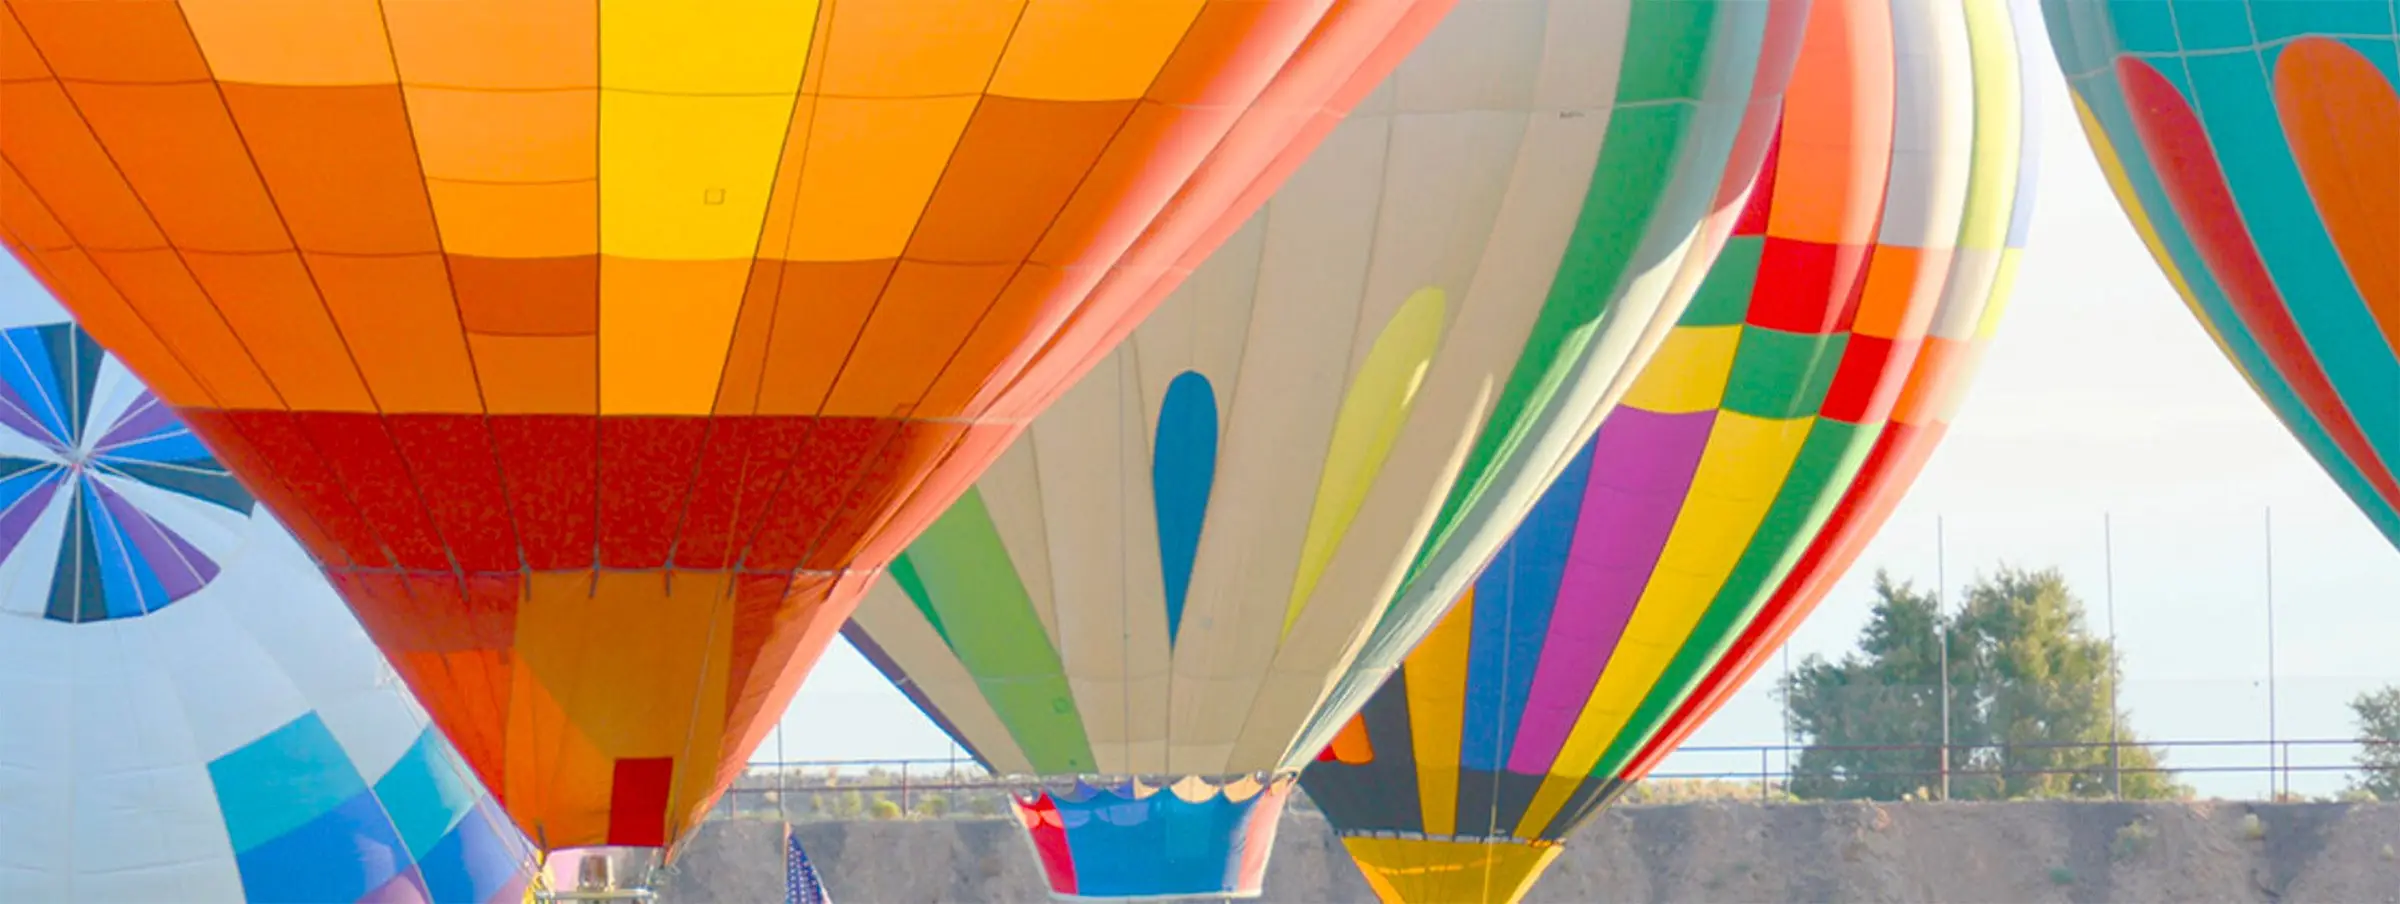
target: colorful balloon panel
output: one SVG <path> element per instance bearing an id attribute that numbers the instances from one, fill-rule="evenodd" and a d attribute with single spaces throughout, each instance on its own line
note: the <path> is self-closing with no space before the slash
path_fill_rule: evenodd
<path id="1" fill-rule="evenodd" d="M 4 0 L 0 29 L 0 236 L 278 512 L 327 570 L 401 674 L 528 834 L 544 847 L 665 844 L 682 835 L 734 775 L 877 571 L 963 489 L 1018 431 L 1173 281 L 1172 264 L 1218 237 L 1210 227 L 1271 182 L 1276 154 L 1315 124 L 1354 72 L 1396 61 L 1383 39 L 1425 2 L 1312 0 L 938 0 L 912 3 L 356 0 L 107 3 Z"/>
<path id="2" fill-rule="evenodd" d="M 531 849 L 413 703 L 305 553 L 161 402 L 12 264 L 0 262 L 0 499 L 0 801 L 0 901 L 417 901 L 444 904 L 515 903 L 528 880 Z"/>
<path id="3" fill-rule="evenodd" d="M 1954 5 L 1817 0 L 1775 138 L 1724 253 L 1630 390 L 1447 615 L 1301 778 L 1386 900 L 1518 900 L 1567 835 L 1649 768 L 1645 755 L 1710 709 L 1693 701 L 1771 625 L 1786 630 L 1816 599 L 1792 600 L 1790 588 L 1831 576 L 1811 569 L 1846 563 L 1808 554 L 1812 542 L 1873 532 L 1857 497 L 1903 490 L 1929 438 L 1907 426 L 1949 416 L 1962 385 L 1959 365 L 1989 332 L 2010 278 L 2028 187 L 2021 73 L 2011 12 L 1998 0 Z"/>
<path id="4" fill-rule="evenodd" d="M 2400 145 L 2400 16 L 2390 5 L 2333 0 L 2100 2 L 2044 0 L 2051 43 L 2066 73 L 2083 129 L 2120 203 L 2178 293 L 2253 388 L 2382 533 L 2400 546 L 2400 187 L 2390 149 Z"/>
<path id="5" fill-rule="evenodd" d="M 1458 549 L 1505 536 L 1687 303 L 1740 211 L 1740 198 L 1767 142 L 1806 6 L 1796 3 L 1462 3 L 1386 81 L 1364 80 L 1356 109 L 1328 131 L 1291 178 L 1110 355 L 1031 426 L 968 493 L 900 556 L 845 629 L 852 641 L 949 732 L 1000 774 L 1063 777 L 1270 777 L 1295 771 L 1342 721 L 1381 677 L 1353 666 L 1379 625 L 1429 625 L 1486 555 Z M 1256 838 L 1226 840 L 1219 858 L 1231 864 Z M 1239 889 L 1207 885 L 1179 892 L 1222 895 Z"/>

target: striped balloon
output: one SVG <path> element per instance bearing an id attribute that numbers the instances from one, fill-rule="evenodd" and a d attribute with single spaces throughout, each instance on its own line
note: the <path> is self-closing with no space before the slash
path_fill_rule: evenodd
<path id="1" fill-rule="evenodd" d="M 1423 634 L 1571 458 L 1674 323 L 1725 241 L 1770 135 L 1807 4 L 1790 0 L 1545 0 L 1461 3 L 1388 80 L 1354 82 L 1358 104 L 1256 216 L 1229 222 L 1230 238 L 1112 354 L 1047 413 L 897 561 L 850 622 L 849 637 L 932 716 L 997 772 L 1045 779 L 1019 808 L 1056 892 L 1088 897 L 1255 892 L 1275 820 L 1295 773 L 1381 682 L 1379 636 L 1401 651 Z"/>
<path id="2" fill-rule="evenodd" d="M 2400 161 L 2400 5 L 2366 0 L 2043 0 L 2051 41 L 2066 74 L 2084 132 L 2121 205 L 2167 277 L 2222 351 L 2293 434 L 2385 537 L 2400 547 Z"/>
<path id="3" fill-rule="evenodd" d="M 1452 611 L 1302 777 L 1380 894 L 1389 901 L 1515 901 L 1530 886 L 1567 836 L 1698 724 L 1813 605 L 1912 478 L 1950 412 L 2006 294 L 2029 208 L 2030 164 L 2016 18 L 2002 0 L 1933 5 L 1899 0 L 1817 0 L 1776 140 L 1726 252 L 1634 387 Z"/>

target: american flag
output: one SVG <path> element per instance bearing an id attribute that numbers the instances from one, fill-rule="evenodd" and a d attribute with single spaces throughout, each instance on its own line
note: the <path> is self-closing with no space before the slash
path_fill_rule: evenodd
<path id="1" fill-rule="evenodd" d="M 831 904 L 831 899 L 813 865 L 804 851 L 788 822 L 784 827 L 787 870 L 787 895 L 784 904 Z"/>

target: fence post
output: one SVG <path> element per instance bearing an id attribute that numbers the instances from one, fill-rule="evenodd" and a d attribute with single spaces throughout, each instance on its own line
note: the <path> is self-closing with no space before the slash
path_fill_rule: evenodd
<path id="1" fill-rule="evenodd" d="M 1770 761 L 1768 748 L 1762 746 L 1759 751 L 1760 755 L 1760 787 L 1762 804 L 1771 802 L 1770 789 Z"/>
<path id="2" fill-rule="evenodd" d="M 909 763 L 903 759 L 900 765 L 900 806 L 903 818 L 913 811 L 911 807 L 910 796 L 910 782 Z"/>

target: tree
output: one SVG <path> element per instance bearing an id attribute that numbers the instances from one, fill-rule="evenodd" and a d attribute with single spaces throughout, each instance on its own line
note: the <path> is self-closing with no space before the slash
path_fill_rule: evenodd
<path id="1" fill-rule="evenodd" d="M 2361 694 L 2350 703 L 2358 721 L 2362 749 L 2357 760 L 2363 774 L 2352 782 L 2352 790 L 2374 795 L 2377 800 L 2400 801 L 2400 684 Z"/>
<path id="2" fill-rule="evenodd" d="M 1836 663 L 1811 655 L 1781 685 L 1795 734 L 1807 743 L 1793 768 L 1792 793 L 1801 798 L 1895 799 L 1928 793 L 1940 785 L 1942 638 L 1948 637 L 1951 798 L 2101 797 L 2111 792 L 2111 728 L 2115 728 L 2117 773 L 2126 798 L 2171 798 L 2189 793 L 2158 768 L 2164 756 L 2138 742 L 2123 713 L 2109 709 L 2119 656 L 2108 640 L 2089 635 L 2082 606 L 2056 570 L 2028 571 L 2005 567 L 1970 587 L 1958 612 L 1945 614 L 1932 594 L 1878 572 L 1875 585 L 1877 602 L 1855 650 Z"/>

